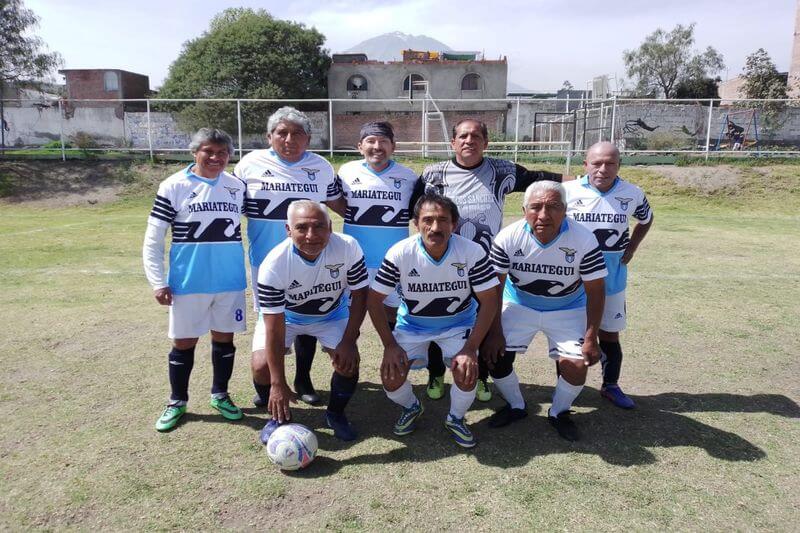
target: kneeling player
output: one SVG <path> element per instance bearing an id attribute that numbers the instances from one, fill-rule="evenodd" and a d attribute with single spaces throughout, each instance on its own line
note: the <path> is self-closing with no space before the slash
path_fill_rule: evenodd
<path id="1" fill-rule="evenodd" d="M 143 249 L 145 273 L 159 304 L 169 306 L 169 337 L 174 340 L 168 364 L 171 395 L 167 406 L 156 423 L 157 431 L 171 430 L 186 411 L 189 379 L 194 363 L 194 351 L 199 337 L 211 331 L 213 379 L 210 405 L 228 420 L 242 419 L 242 413 L 228 396 L 228 385 L 234 365 L 234 333 L 245 331 L 245 294 L 246 282 L 240 224 L 245 188 L 242 182 L 224 171 L 233 148 L 230 136 L 221 130 L 202 128 L 193 137 L 190 146 L 195 162 L 163 181 L 160 185 L 149 219 Z M 172 228 L 172 243 L 170 247 L 168 280 L 164 274 L 165 235 Z"/>
<path id="2" fill-rule="evenodd" d="M 265 426 L 261 433 L 262 442 L 266 442 L 274 429 L 291 418 L 289 403 L 296 400 L 286 381 L 284 356 L 298 335 L 308 335 L 319 340 L 324 350 L 330 355 L 334 371 L 331 380 L 330 400 L 326 413 L 326 421 L 338 439 L 352 441 L 358 436 L 343 413 L 358 383 L 359 357 L 356 342 L 366 311 L 365 305 L 368 282 L 368 276 L 362 251 L 357 242 L 350 236 L 333 233 L 326 208 L 313 200 L 297 200 L 288 205 L 286 229 L 289 237 L 269 252 L 259 267 L 257 288 L 261 318 L 258 322 L 253 342 L 254 352 L 252 367 L 257 383 L 271 383 L 267 393 L 269 410 L 273 418 Z M 348 308 L 347 289 L 351 296 Z"/>
<path id="3" fill-rule="evenodd" d="M 543 332 L 548 340 L 550 357 L 556 360 L 559 375 L 548 416 L 549 421 L 563 438 L 573 441 L 578 439 L 578 432 L 569 416 L 569 409 L 585 383 L 587 368 L 599 361 L 598 334 L 604 303 L 604 278 L 607 272 L 603 258 L 594 235 L 572 219 L 566 218 L 566 201 L 563 185 L 553 182 L 536 182 L 526 189 L 523 203 L 524 219 L 504 228 L 496 237 L 492 247 L 491 260 L 501 280 L 505 285 L 502 312 L 502 326 L 506 341 L 506 352 L 495 364 L 490 373 L 498 389 L 507 401 L 506 405 L 491 417 L 489 426 L 500 427 L 527 416 L 517 376 L 513 369 L 516 352 L 525 350 L 538 332 Z"/>
<path id="4" fill-rule="evenodd" d="M 388 397 L 404 409 L 392 430 L 397 436 L 411 433 L 423 409 L 407 378 L 409 370 L 426 368 L 429 344 L 438 344 L 453 375 L 454 385 L 450 390 L 451 405 L 445 424 L 460 446 L 469 448 L 475 446 L 476 440 L 464 421 L 465 415 L 475 398 L 478 373 L 477 351 L 497 312 L 497 278 L 482 247 L 478 244 L 454 234 L 453 230 L 458 221 L 458 209 L 451 200 L 434 193 L 425 193 L 414 206 L 413 220 L 419 234 L 400 241 L 390 248 L 371 286 L 368 303 L 371 318 L 384 346 L 384 352 L 381 368 L 381 379 Z M 399 285 L 401 300 L 394 334 L 388 324 L 383 302 Z"/>

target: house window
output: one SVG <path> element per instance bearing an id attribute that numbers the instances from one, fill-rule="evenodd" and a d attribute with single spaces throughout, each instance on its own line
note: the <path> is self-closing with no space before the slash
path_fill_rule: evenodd
<path id="1" fill-rule="evenodd" d="M 356 91 L 368 91 L 368 83 L 367 79 L 363 76 L 358 74 L 350 77 L 347 81 L 347 92 Z"/>
<path id="2" fill-rule="evenodd" d="M 408 92 L 412 87 L 414 91 L 424 91 L 424 88 L 418 85 L 415 85 L 416 82 L 420 82 L 424 81 L 423 76 L 416 74 L 411 74 L 404 79 L 403 86 L 403 91 Z"/>
<path id="3" fill-rule="evenodd" d="M 117 72 L 109 71 L 104 72 L 104 85 L 105 91 L 119 91 L 119 78 Z"/>
<path id="4" fill-rule="evenodd" d="M 462 78 L 461 85 L 461 90 L 465 90 L 476 91 L 481 89 L 481 85 L 480 83 L 481 79 L 479 75 L 474 73 L 469 73 Z"/>

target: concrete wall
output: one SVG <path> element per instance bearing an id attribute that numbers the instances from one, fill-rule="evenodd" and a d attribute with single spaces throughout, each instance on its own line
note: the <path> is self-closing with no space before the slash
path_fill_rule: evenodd
<path id="1" fill-rule="evenodd" d="M 6 107 L 4 111 L 6 123 L 9 128 L 5 136 L 7 146 L 38 146 L 53 140 L 59 140 L 62 129 L 66 140 L 79 132 L 88 132 L 99 144 L 111 146 L 125 146 L 125 133 L 124 122 L 117 117 L 113 107 L 90 108 L 76 108 L 66 117 L 62 117 L 57 106 L 40 108 L 34 107 Z"/>

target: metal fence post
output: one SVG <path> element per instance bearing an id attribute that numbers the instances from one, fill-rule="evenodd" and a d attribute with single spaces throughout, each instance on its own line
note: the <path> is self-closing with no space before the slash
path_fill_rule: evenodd
<path id="1" fill-rule="evenodd" d="M 63 119 L 63 107 L 62 100 L 58 100 L 59 114 L 60 139 L 62 161 L 66 161 L 65 146 L 64 134 Z"/>
<path id="2" fill-rule="evenodd" d="M 611 127 L 610 142 L 615 143 L 615 131 L 616 121 L 617 99 L 616 95 L 612 97 Z"/>
<path id="3" fill-rule="evenodd" d="M 334 128 L 333 119 L 334 121 L 333 110 L 333 100 L 329 98 L 328 102 L 329 122 L 329 154 L 332 158 L 334 154 L 334 144 L 333 142 Z"/>
<path id="4" fill-rule="evenodd" d="M 707 127 L 705 149 L 705 160 L 707 161 L 709 157 L 711 128 L 713 112 L 713 108 L 714 100 L 709 98 L 709 110 L 707 123 Z"/>
<path id="5" fill-rule="evenodd" d="M 520 109 L 520 97 L 516 97 L 516 106 L 515 129 L 515 133 L 514 140 L 515 144 L 514 149 L 514 162 L 516 163 L 518 159 L 518 153 L 519 131 Z"/>
<path id="6" fill-rule="evenodd" d="M 147 132 L 148 142 L 150 161 L 154 163 L 154 157 L 152 140 L 151 123 L 150 101 L 148 98 L 146 101 L 147 127 Z"/>
<path id="7" fill-rule="evenodd" d="M 238 139 L 238 145 L 239 159 L 243 158 L 242 157 L 242 128 L 241 105 L 241 101 L 237 99 L 237 117 Z"/>

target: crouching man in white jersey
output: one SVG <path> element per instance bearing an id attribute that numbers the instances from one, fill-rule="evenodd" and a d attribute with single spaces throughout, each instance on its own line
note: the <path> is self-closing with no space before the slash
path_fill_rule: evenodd
<path id="1" fill-rule="evenodd" d="M 580 179 L 565 185 L 568 216 L 595 233 L 609 272 L 605 285 L 606 301 L 599 336 L 602 356 L 603 380 L 600 394 L 618 407 L 630 409 L 635 407 L 634 401 L 623 392 L 618 384 L 623 356 L 619 339 L 619 332 L 625 329 L 627 316 L 625 293 L 627 281 L 627 267 L 639 246 L 652 226 L 653 216 L 644 192 L 638 187 L 618 177 L 620 165 L 620 154 L 615 145 L 609 142 L 601 142 L 590 147 L 586 154 L 584 163 L 587 174 Z M 629 232 L 630 219 L 636 219 L 633 231 Z"/>
<path id="2" fill-rule="evenodd" d="M 453 230 L 458 221 L 458 209 L 450 199 L 434 193 L 425 193 L 414 206 L 413 221 L 420 234 L 400 241 L 389 249 L 371 287 L 368 300 L 368 311 L 384 346 L 384 352 L 381 368 L 381 379 L 388 397 L 404 409 L 392 430 L 397 436 L 412 433 L 423 408 L 413 392 L 408 377 L 409 370 L 426 368 L 429 344 L 437 343 L 453 375 L 454 385 L 450 390 L 450 411 L 444 423 L 461 447 L 475 447 L 476 439 L 465 423 L 464 417 L 475 398 L 478 372 L 477 351 L 497 312 L 497 278 L 482 247 L 478 244 L 454 234 Z M 394 334 L 389 326 L 383 301 L 399 287 L 401 301 Z"/>
<path id="3" fill-rule="evenodd" d="M 254 346 L 261 348 L 253 354 L 252 365 L 254 377 L 258 383 L 269 383 L 268 408 L 272 417 L 260 434 L 264 445 L 277 426 L 291 419 L 289 404 L 296 397 L 286 382 L 284 356 L 298 335 L 308 335 L 317 339 L 330 356 L 334 371 L 331 380 L 331 392 L 325 420 L 337 438 L 347 441 L 354 440 L 358 436 L 344 414 L 344 409 L 355 391 L 358 380 L 359 356 L 356 342 L 366 311 L 368 276 L 361 248 L 351 236 L 332 233 L 330 219 L 324 206 L 308 199 L 291 202 L 288 208 L 286 230 L 289 236 L 269 253 L 259 267 L 257 290 L 261 315 L 254 337 Z M 348 289 L 351 296 L 348 307 Z"/>
<path id="4" fill-rule="evenodd" d="M 199 337 L 211 331 L 213 373 L 210 405 L 228 420 L 242 419 L 242 413 L 228 396 L 228 384 L 233 371 L 235 348 L 233 344 L 234 333 L 245 331 L 245 296 L 246 280 L 240 222 L 245 188 L 242 182 L 224 171 L 233 148 L 231 137 L 221 130 L 202 128 L 193 136 L 190 148 L 195 162 L 161 182 L 149 218 L 143 249 L 145 274 L 159 304 L 169 306 L 169 337 L 174 340 L 168 361 L 171 395 L 167 406 L 156 423 L 158 432 L 173 429 L 187 409 L 189 380 L 194 362 L 194 351 Z M 165 235 L 172 228 L 168 278 L 164 272 Z"/>
<path id="5" fill-rule="evenodd" d="M 490 418 L 490 427 L 501 427 L 528 415 L 513 366 L 516 352 L 525 352 L 537 332 L 543 332 L 548 340 L 550 357 L 556 360 L 559 375 L 547 418 L 562 438 L 572 441 L 578 440 L 578 432 L 569 416 L 571 404 L 583 388 L 588 368 L 599 360 L 598 334 L 604 303 L 604 278 L 607 272 L 602 255 L 593 234 L 566 216 L 566 200 L 563 185 L 544 181 L 531 184 L 525 192 L 523 206 L 524 218 L 500 231 L 492 246 L 491 259 L 501 281 L 505 284 L 501 320 L 507 349 L 489 372 L 497 388 L 508 403 Z"/>

